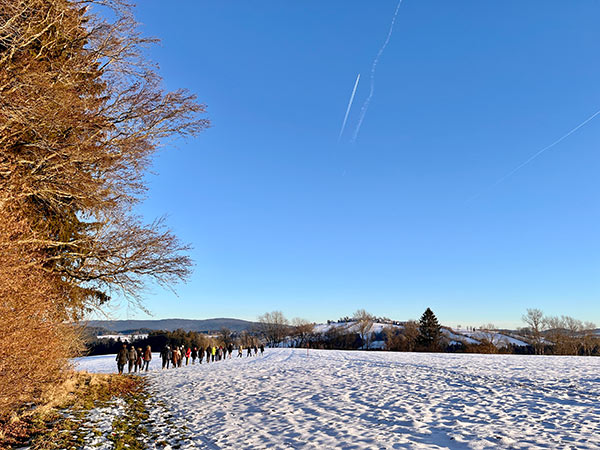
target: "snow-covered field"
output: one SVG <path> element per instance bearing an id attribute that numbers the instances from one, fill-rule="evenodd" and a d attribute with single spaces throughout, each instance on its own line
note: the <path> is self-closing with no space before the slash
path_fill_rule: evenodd
<path id="1" fill-rule="evenodd" d="M 155 398 L 148 427 L 162 440 L 182 449 L 293 449 L 441 449 L 596 449 L 600 448 L 600 358 L 497 355 L 325 351 L 290 349 L 267 349 L 264 356 L 230 360 L 161 371 L 157 354 L 148 375 Z M 78 369 L 100 372 L 115 371 L 114 354 L 109 356 L 84 358 L 77 361 Z"/>

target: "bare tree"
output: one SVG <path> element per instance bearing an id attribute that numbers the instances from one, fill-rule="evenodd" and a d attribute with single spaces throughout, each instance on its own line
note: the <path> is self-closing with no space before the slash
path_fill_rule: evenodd
<path id="1" fill-rule="evenodd" d="M 281 311 L 275 311 L 271 312 L 268 312 L 258 317 L 258 331 L 265 340 L 269 346 L 274 347 L 279 345 L 289 333 L 289 321 L 285 317 Z"/>
<path id="2" fill-rule="evenodd" d="M 498 332 L 498 328 L 493 324 L 489 323 L 481 326 L 478 331 L 477 335 L 480 340 L 482 345 L 488 353 L 497 353 L 499 348 L 507 345 L 507 337 Z"/>
<path id="3" fill-rule="evenodd" d="M 231 330 L 225 327 L 222 327 L 219 333 L 219 338 L 222 343 L 226 347 L 233 343 L 233 336 Z"/>
<path id="4" fill-rule="evenodd" d="M 543 312 L 539 309 L 531 309 L 530 307 L 525 315 L 522 316 L 522 320 L 526 323 L 527 326 L 524 330 L 530 339 L 536 354 L 543 354 L 544 345 L 543 332 L 546 327 L 546 323 Z"/>
<path id="5" fill-rule="evenodd" d="M 403 335 L 406 339 L 407 351 L 411 352 L 415 350 L 419 335 L 419 323 L 414 320 L 408 320 L 404 325 L 403 331 Z"/>
<path id="6" fill-rule="evenodd" d="M 303 347 L 307 346 L 314 329 L 315 324 L 311 323 L 304 319 L 298 318 L 294 318 L 292 321 L 292 332 L 295 338 L 297 339 L 296 346 Z"/>
<path id="7" fill-rule="evenodd" d="M 596 347 L 600 347 L 600 337 L 596 332 L 596 325 L 591 322 L 584 322 L 583 327 L 583 338 L 581 343 L 582 347 L 582 353 L 587 356 L 591 356 L 593 352 Z"/>
<path id="8" fill-rule="evenodd" d="M 374 316 L 363 309 L 359 309 L 354 313 L 353 318 L 357 325 L 358 331 L 363 342 L 363 347 L 368 350 L 370 347 L 372 340 L 372 329 L 374 321 Z"/>
<path id="9" fill-rule="evenodd" d="M 72 329 L 65 324 L 107 304 L 116 291 L 143 309 L 139 294 L 150 280 L 170 288 L 190 275 L 191 262 L 186 247 L 167 228 L 163 218 L 147 225 L 133 212 L 148 190 L 145 175 L 159 146 L 169 137 L 195 135 L 207 127 L 209 122 L 200 116 L 206 108 L 185 91 L 165 92 L 154 66 L 144 59 L 144 48 L 157 41 L 140 36 L 129 5 L 120 0 L 0 0 L 0 226 L 0 255 L 5 255 L 0 273 L 0 347 L 13 350 L 7 367 L 0 363 L 0 387 L 19 386 L 5 375 L 27 381 L 27 386 L 14 399 L 22 402 L 57 378 L 73 346 Z M 45 350 L 43 362 L 30 344 Z M 110 14 L 94 15 L 98 8 L 110 8 Z M 28 366 L 17 362 L 21 355 L 29 356 Z M 34 340 L 26 329 L 38 331 Z M 1 399 L 9 393 L 0 389 Z"/>
<path id="10" fill-rule="evenodd" d="M 149 278 L 167 287 L 188 277 L 190 262 L 185 246 L 166 228 L 162 218 L 147 226 L 133 212 L 133 207 L 142 200 L 146 189 L 145 174 L 159 145 L 171 135 L 195 135 L 209 124 L 198 116 L 205 109 L 186 91 L 165 92 L 153 65 L 143 59 L 142 48 L 156 41 L 140 36 L 129 7 L 119 0 L 86 1 L 0 0 L 0 185 L 0 206 L 27 225 L 23 233 L 13 238 L 20 245 L 34 244 L 39 248 L 45 270 L 56 274 L 66 287 L 63 305 L 75 318 L 108 302 L 113 291 L 121 292 L 136 305 L 142 306 L 138 294 Z M 111 9 L 104 19 L 91 13 L 90 4 Z"/>

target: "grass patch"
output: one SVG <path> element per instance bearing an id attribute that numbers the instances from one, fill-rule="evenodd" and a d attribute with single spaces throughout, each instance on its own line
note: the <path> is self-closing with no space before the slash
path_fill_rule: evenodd
<path id="1" fill-rule="evenodd" d="M 7 449 L 29 445 L 31 450 L 80 449 L 88 438 L 102 434 L 99 430 L 91 428 L 87 422 L 88 413 L 94 408 L 113 407 L 118 398 L 125 413 L 116 415 L 106 438 L 113 443 L 115 449 L 128 449 L 135 450 L 144 448 L 140 441 L 147 433 L 143 424 L 148 416 L 144 403 L 148 398 L 145 381 L 142 377 L 81 373 L 73 373 L 46 398 L 40 400 L 40 405 L 28 405 L 0 423 L 0 449 Z"/>

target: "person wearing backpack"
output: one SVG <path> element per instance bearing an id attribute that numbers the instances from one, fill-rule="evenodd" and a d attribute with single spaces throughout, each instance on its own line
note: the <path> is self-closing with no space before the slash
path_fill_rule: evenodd
<path id="1" fill-rule="evenodd" d="M 172 352 L 169 345 L 166 345 L 162 351 L 161 352 L 162 365 L 162 369 L 169 369 L 170 362 L 172 358 Z"/>
<path id="2" fill-rule="evenodd" d="M 135 361 L 135 372 L 137 373 L 139 369 L 139 373 L 140 372 L 142 371 L 143 359 L 143 352 L 142 348 L 138 348 L 137 351 L 137 357 Z"/>
<path id="3" fill-rule="evenodd" d="M 122 347 L 119 351 L 116 357 L 117 366 L 119 374 L 123 374 L 125 363 L 126 365 L 129 359 L 129 353 L 127 349 L 127 344 L 123 343 Z"/>
<path id="4" fill-rule="evenodd" d="M 137 359 L 137 352 L 134 346 L 132 345 L 131 344 L 128 354 L 128 373 L 131 373 L 135 363 L 136 363 Z"/>

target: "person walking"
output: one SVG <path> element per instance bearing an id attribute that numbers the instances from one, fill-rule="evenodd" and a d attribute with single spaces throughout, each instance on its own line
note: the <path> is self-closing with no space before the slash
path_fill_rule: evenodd
<path id="1" fill-rule="evenodd" d="M 182 367 L 183 361 L 185 354 L 185 349 L 183 345 L 179 347 L 179 354 L 178 367 Z"/>
<path id="2" fill-rule="evenodd" d="M 189 363 L 189 362 L 191 354 L 191 349 L 188 347 L 185 354 L 186 362 L 186 367 Z"/>
<path id="3" fill-rule="evenodd" d="M 132 345 L 131 344 L 128 354 L 128 373 L 131 373 L 135 363 L 137 360 L 137 352 L 134 346 Z"/>
<path id="4" fill-rule="evenodd" d="M 252 350 L 251 346 L 248 346 L 247 351 L 247 357 L 253 356 L 252 355 Z"/>
<path id="5" fill-rule="evenodd" d="M 135 363 L 135 372 L 137 373 L 139 369 L 139 372 L 143 371 L 142 370 L 143 360 L 143 352 L 142 348 L 138 348 L 137 351 L 137 357 Z"/>
<path id="6" fill-rule="evenodd" d="M 195 345 L 191 351 L 192 365 L 195 365 L 195 362 L 198 356 L 198 349 Z"/>
<path id="7" fill-rule="evenodd" d="M 261 357 L 263 354 L 265 349 L 264 344 L 261 343 L 260 347 Z"/>
<path id="8" fill-rule="evenodd" d="M 215 362 L 216 354 L 216 348 L 214 345 L 211 350 L 212 362 Z"/>
<path id="9" fill-rule="evenodd" d="M 172 358 L 172 352 L 169 345 L 166 345 L 162 351 L 161 352 L 162 365 L 162 369 L 169 369 L 170 362 Z"/>
<path id="10" fill-rule="evenodd" d="M 204 358 L 205 350 L 204 352 L 204 347 L 200 346 L 200 347 L 198 351 L 198 355 L 199 363 L 201 364 Z"/>
<path id="11" fill-rule="evenodd" d="M 152 359 L 151 345 L 147 345 L 143 355 L 143 365 L 142 369 L 146 371 L 146 373 L 149 369 L 149 364 Z"/>
<path id="12" fill-rule="evenodd" d="M 128 362 L 129 354 L 128 349 L 127 351 L 127 346 L 124 342 L 122 346 L 122 347 L 119 351 L 116 357 L 117 366 L 119 374 L 123 374 L 125 364 Z"/>
<path id="13" fill-rule="evenodd" d="M 232 357 L 233 348 L 234 348 L 232 343 L 230 343 L 227 348 L 228 356 L 229 359 L 233 358 Z"/>
<path id="14" fill-rule="evenodd" d="M 253 348 L 254 352 L 254 356 L 257 356 L 258 352 L 258 349 L 256 345 L 255 344 Z"/>
<path id="15" fill-rule="evenodd" d="M 181 355 L 180 351 L 178 347 L 175 347 L 172 353 L 172 359 L 173 367 L 176 368 L 180 366 L 181 356 Z"/>
<path id="16" fill-rule="evenodd" d="M 212 352 L 212 348 L 209 346 L 208 347 L 207 345 L 206 350 L 207 363 L 210 363 L 211 356 Z"/>
<path id="17" fill-rule="evenodd" d="M 238 348 L 238 358 L 243 357 L 243 347 L 241 344 Z"/>

